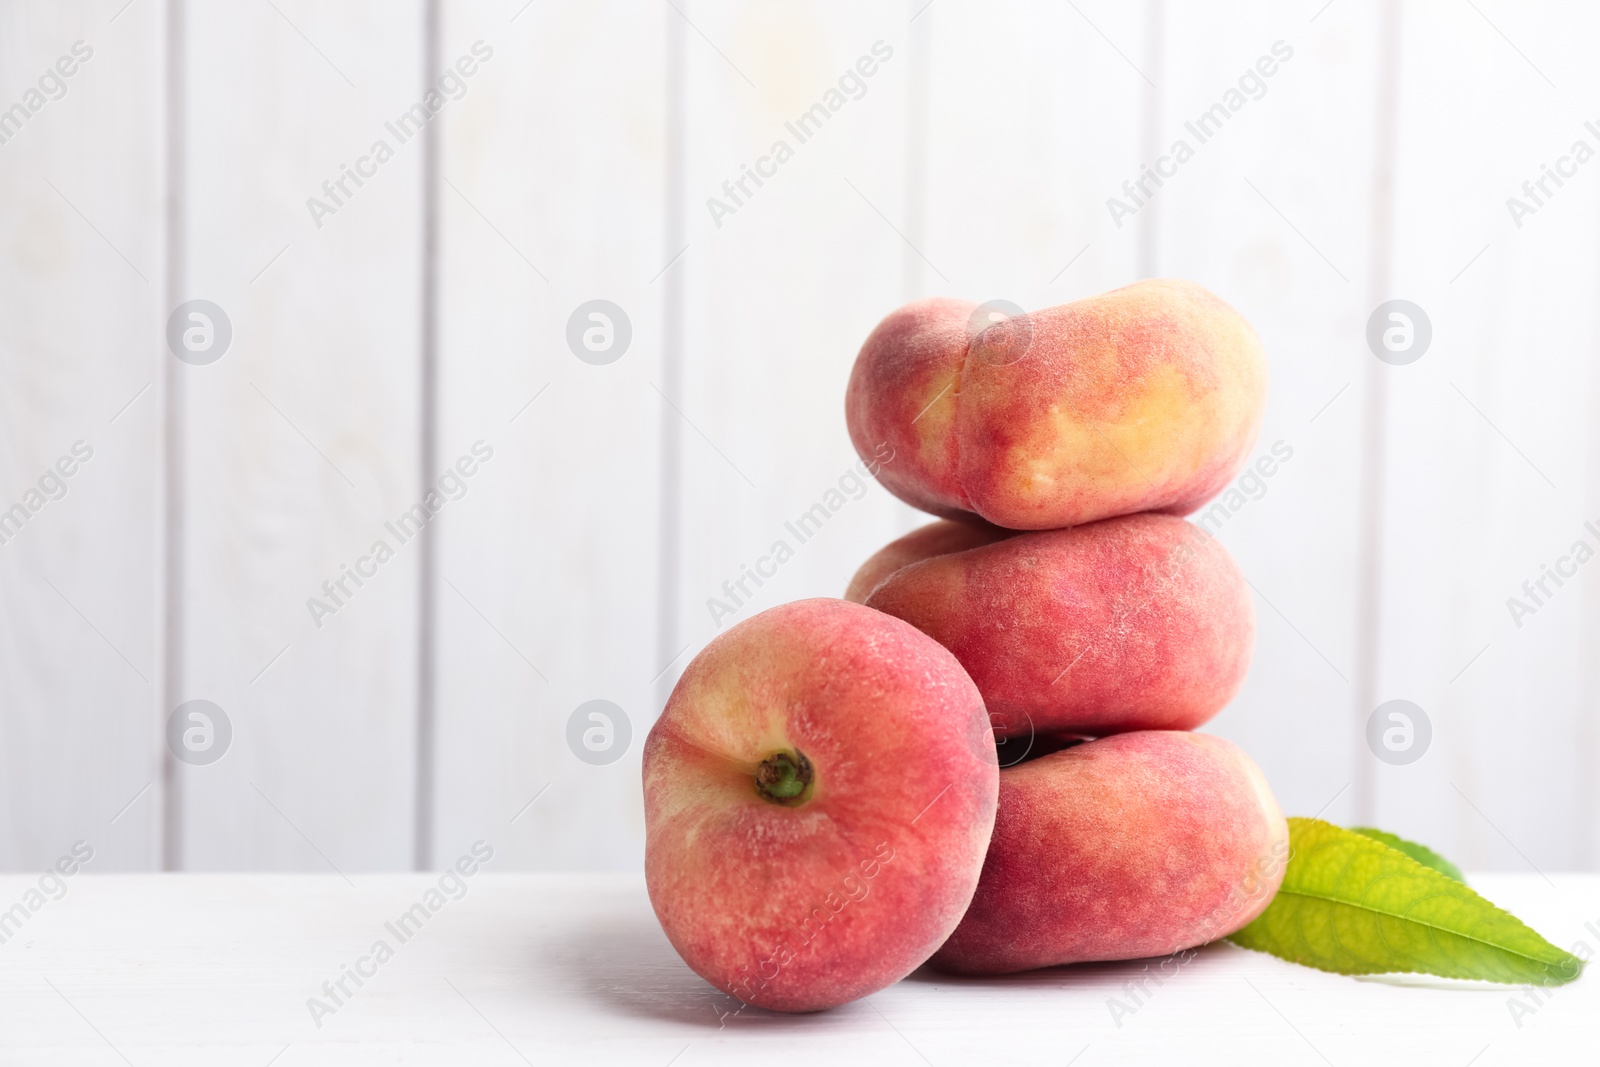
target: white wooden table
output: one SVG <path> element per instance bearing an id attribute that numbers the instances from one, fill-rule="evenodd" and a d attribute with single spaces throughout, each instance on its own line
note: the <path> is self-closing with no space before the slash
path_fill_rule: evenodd
<path id="1" fill-rule="evenodd" d="M 1140 977 L 1141 963 L 1083 966 L 993 980 L 957 980 L 922 972 L 867 1000 L 819 1015 L 792 1017 L 738 1007 L 683 967 L 658 929 L 638 874 L 503 875 L 481 872 L 402 943 L 387 927 L 437 884 L 434 876 L 402 875 L 77 875 L 0 946 L 0 1061 L 7 1064 L 289 1067 L 316 1064 L 753 1064 L 1012 1064 L 1199 1063 L 1488 1065 L 1594 1061 L 1600 1041 L 1600 980 L 1590 976 L 1535 1000 L 1513 988 L 1415 980 L 1356 980 L 1313 972 L 1224 944 L 1208 948 L 1162 986 L 1135 1000 L 1124 984 Z M 1563 946 L 1600 941 L 1600 876 L 1475 876 L 1473 884 Z M 316 1025 L 306 1001 L 336 979 L 382 939 L 395 949 L 392 959 L 364 963 L 368 978 Z M 0 908 L 22 899 L 37 878 L 0 876 Z M 1134 1010 L 1114 1019 L 1111 998 Z"/>

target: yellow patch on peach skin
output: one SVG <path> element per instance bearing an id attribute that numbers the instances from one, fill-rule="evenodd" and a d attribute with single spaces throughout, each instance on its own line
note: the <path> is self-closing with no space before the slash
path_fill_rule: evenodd
<path id="1" fill-rule="evenodd" d="M 917 464 L 941 481 L 952 474 L 948 469 L 951 437 L 956 432 L 955 427 L 959 379 L 959 370 L 950 370 L 927 383 L 924 388 L 909 396 L 907 404 L 911 420 L 908 426 L 916 440 Z"/>
<path id="2" fill-rule="evenodd" d="M 1254 761 L 1244 756 L 1241 762 L 1261 811 L 1271 825 L 1272 833 L 1270 839 L 1265 843 L 1263 855 L 1275 861 L 1277 866 L 1268 870 L 1269 877 L 1275 877 L 1286 860 L 1289 841 L 1289 834 L 1286 820 L 1266 778 Z"/>
<path id="3" fill-rule="evenodd" d="M 1076 492 L 1091 488 L 1096 496 L 1113 495 L 1120 499 L 1139 499 L 1188 481 L 1219 452 L 1233 444 L 1237 426 L 1227 399 L 1215 393 L 1196 399 L 1186 377 L 1172 365 L 1163 365 L 1147 375 L 1138 391 L 1128 394 L 1118 420 L 1109 422 L 1086 421 L 1057 403 L 1050 406 L 1046 417 L 1033 431 L 1010 445 L 998 462 L 1004 476 L 996 486 L 1008 486 L 1017 499 L 1049 499 L 1061 485 Z"/>
<path id="4" fill-rule="evenodd" d="M 1217 437 L 1226 437 L 1211 403 L 1196 403 L 1187 381 L 1172 365 L 1158 366 L 1141 384 L 1141 389 L 1126 396 L 1119 419 L 1113 422 L 1086 421 L 1080 415 L 1056 402 L 1035 431 L 1008 446 L 1001 462 L 1010 468 L 1006 479 L 1018 499 L 1048 499 L 1061 484 L 1076 491 L 1091 487 L 1098 494 L 1124 489 L 1140 497 L 1187 479 L 1213 454 Z M 1186 442 L 1186 448 L 1174 448 L 1174 442 Z"/>

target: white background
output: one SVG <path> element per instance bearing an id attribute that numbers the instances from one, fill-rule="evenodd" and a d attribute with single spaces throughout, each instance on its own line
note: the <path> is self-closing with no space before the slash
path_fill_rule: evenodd
<path id="1" fill-rule="evenodd" d="M 1599 519 L 1595 293 L 1600 290 L 1600 162 L 1590 162 L 1517 227 L 1505 204 L 1600 119 L 1595 9 L 1499 0 L 1208 5 L 1167 3 L 455 2 L 427 4 L 122 0 L 61 6 L 37 0 L 0 5 L 0 107 L 10 107 L 79 39 L 94 55 L 0 150 L 0 509 L 15 503 L 79 439 L 95 455 L 0 553 L 0 869 L 38 869 L 84 838 L 99 870 L 389 870 L 446 863 L 479 837 L 494 842 L 500 870 L 636 869 L 643 853 L 638 747 L 682 666 L 717 631 L 705 604 L 852 467 L 841 402 L 854 351 L 880 317 L 903 301 L 936 293 L 1048 307 L 1154 275 L 1197 279 L 1237 307 L 1263 335 L 1273 381 L 1258 453 L 1283 440 L 1294 456 L 1219 532 L 1256 589 L 1256 660 L 1241 695 L 1206 728 L 1240 743 L 1263 767 L 1287 813 L 1377 823 L 1479 869 L 1595 869 L 1597 566 L 1585 568 L 1518 628 L 1505 604 Z M 738 615 L 802 596 L 837 595 L 864 556 L 924 519 L 875 486 L 836 515 Z M 305 605 L 478 439 L 495 449 L 467 491 L 318 629 Z M 494 51 L 465 89 L 319 228 L 306 206 L 443 72 L 480 39 Z M 1279 40 L 1294 54 L 1138 214 L 1115 225 L 1106 201 L 1159 156 Z M 706 205 L 880 41 L 894 53 L 819 133 L 720 226 Z M 217 302 L 232 320 L 232 347 L 209 367 L 175 360 L 163 336 L 170 311 L 194 297 Z M 1391 297 L 1415 301 L 1432 320 L 1431 348 L 1407 367 L 1380 364 L 1364 341 L 1369 313 Z M 190 698 L 224 707 L 234 739 L 219 763 L 187 767 L 166 752 L 166 717 Z M 1388 767 L 1367 750 L 1364 724 L 1378 703 L 1397 697 L 1422 706 L 1434 733 L 1421 760 Z M 610 366 L 581 363 L 564 340 L 573 309 L 599 297 L 626 309 L 633 342 Z M 568 716 L 592 698 L 624 708 L 633 740 L 620 761 L 591 767 L 567 747 Z"/>

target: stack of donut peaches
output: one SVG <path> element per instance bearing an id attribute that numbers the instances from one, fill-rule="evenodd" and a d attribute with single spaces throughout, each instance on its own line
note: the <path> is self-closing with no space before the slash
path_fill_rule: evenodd
<path id="1" fill-rule="evenodd" d="M 1265 404 L 1266 360 L 1254 329 L 1219 297 L 1188 281 L 1151 280 L 1031 314 L 941 297 L 912 303 L 884 318 L 861 347 L 847 388 L 846 415 L 853 446 L 890 493 L 939 518 L 880 549 L 859 568 L 843 599 L 813 598 L 765 610 L 717 635 L 685 670 L 643 749 L 647 891 L 666 936 L 693 971 L 744 1005 L 795 1013 L 825 1009 L 880 990 L 925 964 L 950 974 L 995 975 L 1080 962 L 1165 957 L 1234 933 L 1265 909 L 1283 880 L 1288 826 L 1258 767 L 1231 742 L 1195 731 L 1235 696 L 1247 671 L 1255 633 L 1251 589 L 1229 553 L 1185 517 L 1227 487 L 1251 453 Z"/>

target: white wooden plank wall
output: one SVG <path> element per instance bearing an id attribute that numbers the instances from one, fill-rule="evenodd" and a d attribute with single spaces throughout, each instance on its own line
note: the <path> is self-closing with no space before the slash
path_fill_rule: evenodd
<path id="1" fill-rule="evenodd" d="M 32 90 L 40 107 L 0 143 L 0 300 L 0 508 L 27 507 L 24 527 L 7 522 L 0 563 L 0 866 L 26 869 L 51 864 L 79 838 L 90 844 L 102 869 L 148 867 L 160 863 L 162 482 L 164 272 L 163 21 L 158 7 L 129 11 L 112 22 L 115 8 L 42 4 L 0 6 L 0 96 L 8 110 Z M 92 458 L 74 466 L 72 447 L 80 440 Z M 40 87 L 40 78 L 64 69 L 74 72 Z M 73 474 L 62 480 L 55 466 L 64 456 Z"/>
<path id="2" fill-rule="evenodd" d="M 1355 766 L 1363 741 L 1353 731 L 1356 665 L 1363 391 L 1375 359 L 1360 340 L 1368 312 L 1380 28 L 1374 3 L 1353 3 L 1325 11 L 1260 3 L 1244 10 L 1245 31 L 1189 5 L 1167 4 L 1160 120 L 1162 152 L 1180 140 L 1195 151 L 1161 191 L 1156 273 L 1194 278 L 1225 297 L 1255 325 L 1266 347 L 1271 372 L 1268 410 L 1252 460 L 1283 455 L 1270 476 L 1249 480 L 1221 511 L 1207 511 L 1206 524 L 1239 560 L 1256 593 L 1257 652 L 1243 692 L 1208 728 L 1241 743 L 1266 771 L 1286 811 L 1348 821 L 1355 813 Z M 1246 101 L 1219 126 L 1200 124 L 1232 89 Z"/>
<path id="3" fill-rule="evenodd" d="M 403 143 L 384 127 L 421 97 L 423 24 L 420 4 L 328 7 L 284 2 L 273 5 L 188 4 L 185 293 L 213 300 L 228 312 L 235 328 L 231 350 L 210 366 L 186 367 L 183 699 L 206 698 L 225 708 L 234 726 L 233 749 L 216 764 L 182 768 L 183 858 L 186 869 L 405 867 L 411 855 L 418 543 L 402 544 L 383 527 L 417 500 L 422 137 Z M 335 203 L 321 185 L 359 162 L 380 138 L 395 152 L 359 187 L 347 180 L 335 214 L 313 220 L 307 198 Z M 357 564 L 378 538 L 390 543 L 396 554 L 359 588 L 348 580 L 337 598 L 320 587 Z M 306 602 L 314 596 L 337 611 L 314 620 Z"/>
<path id="4" fill-rule="evenodd" d="M 896 232 L 904 215 L 907 97 L 914 27 L 905 6 L 807 2 L 780 6 L 719 2 L 685 8 L 696 29 L 687 41 L 688 218 L 682 396 L 671 398 L 681 412 L 684 551 L 677 587 L 680 636 L 694 646 L 671 667 L 674 679 L 694 649 L 725 628 L 769 606 L 810 595 L 840 596 L 860 560 L 905 525 L 907 509 L 863 474 L 844 425 L 843 387 L 859 343 L 886 311 L 909 299 L 904 266 L 907 238 Z M 803 539 L 788 526 L 821 501 L 832 516 Z M 743 177 L 747 169 L 773 172 L 759 186 Z M 779 541 L 794 554 L 780 564 Z M 776 572 L 756 584 L 756 569 Z M 829 108 L 825 122 L 810 109 Z"/>
<path id="5" fill-rule="evenodd" d="M 1434 349 L 1415 365 L 1392 368 L 1383 586 L 1381 697 L 1404 696 L 1427 708 L 1435 723 L 1435 752 L 1411 767 L 1379 768 L 1378 809 L 1398 828 L 1431 835 L 1469 864 L 1516 869 L 1593 865 L 1595 575 L 1586 567 L 1554 595 L 1518 628 L 1506 604 L 1582 538 L 1598 545 L 1583 523 L 1597 518 L 1594 377 L 1596 349 L 1594 295 L 1600 283 L 1595 238 L 1600 221 L 1595 168 L 1581 168 L 1518 228 L 1505 205 L 1581 139 L 1600 151 L 1600 137 L 1583 125 L 1600 115 L 1600 83 L 1582 45 L 1600 30 L 1600 15 L 1585 6 L 1529 7 L 1494 2 L 1469 8 L 1430 3 L 1407 6 L 1402 29 L 1400 149 L 1396 172 L 1395 291 L 1427 309 L 1434 322 Z"/>
<path id="6" fill-rule="evenodd" d="M 565 5 L 481 3 L 446 6 L 441 55 L 452 60 L 481 39 L 494 53 L 447 116 L 441 205 L 443 301 L 440 464 L 454 461 L 480 439 L 495 452 L 442 520 L 439 603 L 438 863 L 447 863 L 481 838 L 492 843 L 504 868 L 635 868 L 643 847 L 638 750 L 655 712 L 657 531 L 660 420 L 670 413 L 660 397 L 665 268 L 662 179 L 667 149 L 662 94 L 669 9 L 625 3 Z M 620 306 L 632 328 L 626 349 L 615 332 L 601 364 L 581 362 L 567 344 L 568 319 L 593 299 Z M 566 745 L 568 719 L 593 699 L 616 705 L 609 763 L 582 763 Z M 621 717 L 632 727 L 624 748 Z"/>
<path id="7" fill-rule="evenodd" d="M 1254 754 L 1290 812 L 1375 821 L 1480 868 L 1592 869 L 1600 855 L 1594 812 L 1600 597 L 1586 565 L 1516 624 L 1505 604 L 1600 523 L 1596 292 L 1600 162 L 1580 167 L 1517 227 L 1504 203 L 1582 139 L 1600 152 L 1600 89 L 1585 50 L 1600 18 L 1580 5 L 1337 0 L 1333 4 L 1007 3 L 490 2 L 252 6 L 174 0 L 67 10 L 36 2 L 0 7 L 0 104 L 9 105 L 80 38 L 95 54 L 1 151 L 0 507 L 16 501 L 79 438 L 95 455 L 0 553 L 0 867 L 30 869 L 84 836 L 105 869 L 394 869 L 443 863 L 483 837 L 504 869 L 633 868 L 640 862 L 639 745 L 678 673 L 718 628 L 790 598 L 838 594 L 862 557 L 923 518 L 859 476 L 843 425 L 842 389 L 858 344 L 885 311 L 934 293 L 1047 307 L 1155 274 L 1193 277 L 1233 302 L 1263 334 L 1274 378 L 1258 455 L 1293 451 L 1215 526 L 1256 587 L 1259 637 L 1250 681 L 1211 727 Z M 225 758 L 161 775 L 172 700 L 214 700 L 234 729 Z M 213 365 L 178 364 L 163 337 L 172 303 L 200 297 L 226 310 L 234 339 Z M 1401 697 L 1424 708 L 1434 736 L 1416 763 L 1379 764 L 1364 741 L 1369 705 Z M 1364 339 L 1375 302 L 1410 299 L 1431 319 L 1432 347 L 1411 365 L 1380 364 Z M 596 299 L 623 309 L 627 349 L 574 354 L 568 323 Z M 1194 153 L 1120 226 L 1106 203 L 1183 139 Z M 382 138 L 394 151 L 317 222 L 306 207 Z M 580 704 L 611 701 L 612 751 L 585 749 Z M 441 94 L 427 134 L 403 140 L 387 128 L 433 87 Z M 402 542 L 388 527 L 432 488 L 440 505 L 423 535 Z M 832 490 L 846 501 L 803 545 L 785 525 Z M 1203 140 L 1189 127 L 1233 88 L 1245 101 Z M 794 555 L 758 586 L 745 575 L 781 539 Z M 377 569 L 331 599 L 345 566 Z M 832 103 L 819 129 L 791 129 L 815 105 Z M 183 93 L 168 136 L 167 79 Z M 181 215 L 164 215 L 168 188 L 184 191 Z M 338 607 L 316 625 L 307 598 Z M 394 558 L 361 565 L 381 538 Z"/>
<path id="8" fill-rule="evenodd" d="M 43 303 L 18 297 L 10 321 L 28 324 L 7 357 L 20 371 L 67 370 L 53 352 L 67 323 L 99 326 L 110 338 L 83 337 L 85 391 L 108 390 L 141 369 L 153 388 L 113 425 L 134 428 L 146 399 L 144 455 L 92 522 L 124 535 L 99 590 L 138 625 L 102 626 L 109 643 L 129 642 L 151 686 L 130 738 L 108 691 L 86 722 L 62 720 L 74 688 L 104 675 L 96 666 L 34 687 L 38 711 L 25 718 L 7 698 L 7 727 L 47 727 L 77 747 L 40 737 L 6 747 L 19 766 L 6 827 L 27 842 L 8 849 L 8 863 L 41 863 L 62 849 L 54 822 L 122 793 L 108 815 L 151 784 L 115 825 L 148 828 L 136 850 L 119 840 L 101 853 L 111 866 L 391 868 L 411 861 L 415 566 L 399 557 L 363 599 L 318 630 L 306 612 L 305 599 L 369 544 L 383 517 L 415 499 L 417 318 L 393 312 L 416 302 L 419 160 L 398 156 L 365 196 L 319 230 L 305 208 L 305 197 L 372 141 L 391 102 L 399 110 L 414 94 L 417 78 L 395 60 L 410 51 L 419 69 L 420 18 L 370 9 L 346 23 L 303 26 L 297 12 L 190 4 L 181 10 L 186 105 L 176 139 L 188 196 L 173 273 L 180 296 L 209 298 L 225 309 L 235 331 L 228 352 L 212 366 L 178 365 L 166 350 L 163 70 L 172 9 L 157 5 L 98 13 L 91 29 L 123 37 L 105 67 L 116 112 L 85 122 L 46 164 L 70 169 L 86 189 L 130 200 L 100 228 L 111 245 L 118 224 L 146 227 L 144 246 L 126 252 L 149 281 L 144 320 L 102 314 L 126 301 L 84 250 L 58 279 L 24 262 L 9 273 L 21 283 L 54 282 Z M 162 835 L 161 739 L 167 713 L 162 666 L 169 658 L 181 667 L 172 691 L 217 702 L 234 726 L 228 758 L 207 767 L 176 766 L 178 790 L 166 801 L 173 831 Z M 171 535 L 184 545 L 180 652 L 172 657 L 163 617 L 161 510 L 162 434 L 173 429 L 184 443 L 172 492 L 182 502 Z M 28 627 L 59 654 L 73 647 L 19 596 L 6 599 L 7 622 Z M 65 417 L 73 407 L 34 398 L 36 411 Z M 113 767 L 83 757 L 103 746 L 117 755 Z M 36 653 L 7 659 L 60 673 Z M 49 217 L 40 210 L 10 215 L 35 226 Z M 81 157 L 102 124 L 98 158 Z M 169 373 L 181 379 L 163 413 Z M 75 829 L 97 845 L 104 830 Z M 8 401 L 27 397 L 8 380 Z"/>

